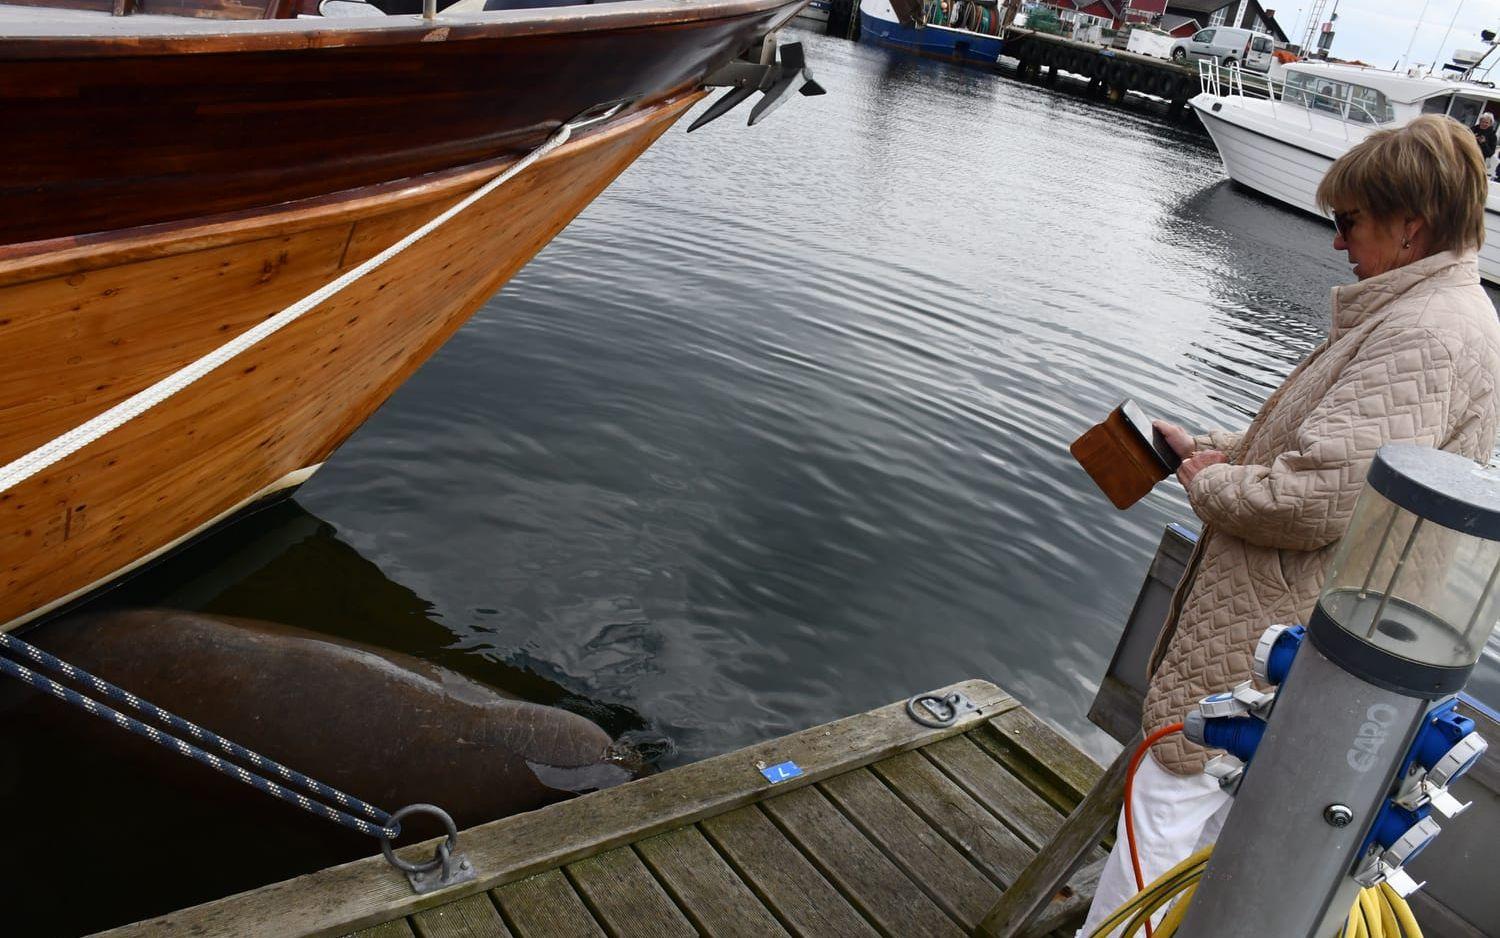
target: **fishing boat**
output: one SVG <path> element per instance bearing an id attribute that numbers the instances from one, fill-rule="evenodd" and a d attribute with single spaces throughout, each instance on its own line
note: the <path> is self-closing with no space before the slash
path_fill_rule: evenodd
<path id="1" fill-rule="evenodd" d="M 925 5 L 915 0 L 860 0 L 861 36 L 877 44 L 909 51 L 930 57 L 992 67 L 1001 53 L 1001 12 L 994 0 L 960 0 L 948 6 L 936 0 Z"/>
<path id="2" fill-rule="evenodd" d="M 715 84 L 731 89 L 698 123 L 761 91 L 752 124 L 792 92 L 815 93 L 793 45 L 776 54 L 774 35 L 804 0 L 640 0 L 582 5 L 472 0 L 407 15 L 340 0 L 25 0 L 0 4 L 0 113 L 4 114 L 7 165 L 0 196 L 0 628 L 10 628 L 79 599 L 214 526 L 303 483 L 372 412 L 483 303 Z"/>
<path id="3" fill-rule="evenodd" d="M 1200 93 L 1189 101 L 1214 141 L 1228 176 L 1235 182 L 1305 212 L 1322 215 L 1315 201 L 1316 187 L 1334 160 L 1377 130 L 1401 126 L 1426 113 L 1444 114 L 1471 127 L 1486 109 L 1500 117 L 1500 92 L 1488 83 L 1438 78 L 1352 65 L 1301 61 L 1287 64 L 1281 80 L 1256 77 L 1268 90 L 1253 89 L 1248 95 L 1239 68 L 1221 69 L 1200 62 Z M 1479 266 L 1483 279 L 1500 285 L 1500 200 L 1491 189 L 1486 206 L 1486 241 L 1480 253 Z"/>

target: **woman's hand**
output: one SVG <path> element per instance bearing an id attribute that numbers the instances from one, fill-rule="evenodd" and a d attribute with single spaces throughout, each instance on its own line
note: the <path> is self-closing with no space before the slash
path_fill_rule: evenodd
<path id="1" fill-rule="evenodd" d="M 1179 458 L 1185 459 L 1193 455 L 1196 449 L 1196 444 L 1192 436 L 1185 431 L 1181 426 L 1160 420 L 1153 420 L 1152 425 L 1155 430 L 1161 433 L 1169 445 Z"/>
<path id="2" fill-rule="evenodd" d="M 1185 459 L 1177 471 L 1177 478 L 1185 488 L 1189 487 L 1192 481 L 1200 471 L 1208 466 L 1228 462 L 1226 455 L 1222 452 L 1217 450 L 1205 450 L 1196 453 Z"/>

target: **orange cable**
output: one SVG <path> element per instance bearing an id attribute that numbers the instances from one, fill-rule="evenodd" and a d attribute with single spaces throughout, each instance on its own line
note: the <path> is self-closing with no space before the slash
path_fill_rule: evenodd
<path id="1" fill-rule="evenodd" d="M 1184 724 L 1179 722 L 1160 728 L 1152 733 L 1140 744 L 1129 763 L 1124 790 L 1124 816 L 1128 848 L 1138 891 L 1144 891 L 1145 887 L 1144 879 L 1138 856 L 1133 821 L 1132 803 L 1133 779 L 1139 764 L 1154 743 L 1167 736 L 1184 729 Z M 1149 917 L 1145 924 L 1147 938 L 1151 938 L 1153 930 Z"/>

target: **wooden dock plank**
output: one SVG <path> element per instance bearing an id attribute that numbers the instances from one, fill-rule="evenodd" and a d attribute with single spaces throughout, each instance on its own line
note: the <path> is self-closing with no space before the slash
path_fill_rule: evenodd
<path id="1" fill-rule="evenodd" d="M 940 907 L 966 928 L 972 929 L 999 897 L 1001 891 L 922 818 L 867 769 L 858 769 L 819 784 L 819 788 L 869 840 L 878 845 L 910 879 L 921 885 Z"/>
<path id="2" fill-rule="evenodd" d="M 906 712 L 904 701 L 535 811 L 484 824 L 460 833 L 460 847 L 477 869 L 477 880 L 444 892 L 415 896 L 404 877 L 377 855 L 111 931 L 115 938 L 153 938 L 177 935 L 240 935 L 245 922 L 254 922 L 268 934 L 335 935 L 410 914 L 546 870 L 757 801 L 769 788 L 758 768 L 793 759 L 804 773 L 779 787 L 799 787 L 969 729 L 1020 704 L 989 682 L 971 679 L 934 692 L 941 695 L 960 690 L 980 708 L 964 715 L 951 727 L 936 730 L 916 724 Z M 397 851 L 408 860 L 426 860 L 432 856 L 436 840 Z"/>
<path id="3" fill-rule="evenodd" d="M 969 734 L 969 738 L 994 756 L 1064 813 L 1070 812 L 1103 774 L 1105 770 L 1057 732 L 1027 711 L 1017 709 L 987 721 L 986 725 Z"/>
<path id="4" fill-rule="evenodd" d="M 419 938 L 513 938 L 488 894 L 482 893 L 415 914 L 410 921 Z"/>
<path id="5" fill-rule="evenodd" d="M 986 806 L 1033 848 L 1039 849 L 1057 832 L 1064 816 L 993 757 L 965 735 L 940 741 L 920 750 L 977 801 Z"/>
<path id="6" fill-rule="evenodd" d="M 1034 850 L 920 754 L 914 752 L 900 754 L 875 764 L 872 768 L 897 794 L 976 866 L 1003 888 L 1013 882 L 1034 855 Z"/>
<path id="7" fill-rule="evenodd" d="M 789 934 L 696 827 L 686 827 L 639 841 L 634 847 L 643 860 L 700 931 L 715 938 L 777 938 Z"/>
<path id="8" fill-rule="evenodd" d="M 494 890 L 494 897 L 519 938 L 607 938 L 561 870 L 550 870 Z"/>
<path id="9" fill-rule="evenodd" d="M 366 928 L 350 934 L 347 938 L 414 938 L 412 930 L 405 919 L 398 919 Z"/>
<path id="10" fill-rule="evenodd" d="M 800 789 L 765 801 L 762 806 L 786 837 L 798 846 L 853 905 L 886 936 L 928 935 L 964 938 L 956 923 L 923 890 L 863 835 L 816 787 Z"/>
<path id="11" fill-rule="evenodd" d="M 621 847 L 574 863 L 566 867 L 569 877 L 594 914 L 611 934 L 618 936 L 647 933 L 664 938 L 696 938 L 698 933 L 630 847 Z"/>
<path id="12" fill-rule="evenodd" d="M 930 860 L 939 848 L 948 848 L 947 858 L 958 862 L 955 869 L 975 877 L 970 883 L 985 891 L 991 884 L 931 829 L 925 831 L 927 844 L 911 825 L 869 836 L 819 786 L 772 798 L 763 806 L 778 828 L 801 849 L 850 902 L 887 935 L 963 935 L 955 902 L 939 902 L 934 893 L 956 895 L 956 891 L 933 887 L 924 860 Z M 876 812 L 885 809 L 884 817 L 900 818 L 903 811 L 920 828 L 922 822 L 886 789 L 892 804 L 874 800 Z M 881 842 L 889 843 L 914 863 L 898 864 Z M 870 785 L 885 789 L 874 776 L 864 774 Z M 883 818 L 870 816 L 871 826 Z"/>
<path id="13" fill-rule="evenodd" d="M 878 934 L 764 814 L 759 806 L 751 805 L 700 822 L 702 830 L 760 897 L 793 933 L 811 938 L 832 938 L 836 936 L 873 936 Z"/>

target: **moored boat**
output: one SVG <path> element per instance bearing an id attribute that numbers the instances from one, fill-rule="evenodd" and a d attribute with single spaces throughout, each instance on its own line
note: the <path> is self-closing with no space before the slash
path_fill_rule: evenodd
<path id="1" fill-rule="evenodd" d="M 1003 40 L 999 34 L 1000 12 L 995 3 L 960 3 L 957 16 L 967 25 L 971 23 L 978 28 L 970 29 L 936 22 L 921 5 L 913 0 L 860 0 L 861 36 L 877 44 L 911 51 L 926 56 L 992 67 L 1000 56 Z M 965 6 L 971 15 L 963 14 Z"/>
<path id="2" fill-rule="evenodd" d="M 760 41 L 792 17 L 801 0 L 710 0 L 689 4 L 640 0 L 592 5 L 485 11 L 486 0 L 465 0 L 436 16 L 320 15 L 293 2 L 60 0 L 72 8 L 0 5 L 0 104 L 7 116 L 8 173 L 0 188 L 0 592 L 0 627 L 12 627 L 91 592 L 250 506 L 301 484 L 461 324 L 699 98 L 714 75 L 754 45 L 753 62 L 738 61 L 735 84 L 775 92 L 776 65 L 760 65 Z M 184 384 L 184 370 L 239 341 L 232 354 Z"/>
<path id="3" fill-rule="evenodd" d="M 1228 81 L 1221 80 L 1219 71 L 1205 66 L 1201 71 L 1202 91 L 1189 101 L 1214 141 L 1226 172 L 1233 181 L 1303 211 L 1321 215 L 1314 198 L 1318 184 L 1334 160 L 1375 131 L 1404 125 L 1424 113 L 1445 114 L 1471 127 L 1483 110 L 1500 114 L 1500 92 L 1488 83 L 1447 80 L 1359 66 L 1297 61 L 1286 66 L 1282 80 L 1267 80 L 1269 92 L 1265 97 L 1245 91 L 1237 69 L 1230 69 Z M 1500 201 L 1492 189 L 1486 205 L 1486 239 L 1478 263 L 1483 279 L 1500 285 Z"/>

